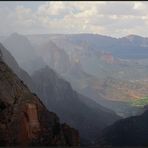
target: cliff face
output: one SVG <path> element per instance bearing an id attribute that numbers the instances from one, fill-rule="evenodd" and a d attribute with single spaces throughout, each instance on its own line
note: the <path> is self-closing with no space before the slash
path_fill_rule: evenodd
<path id="1" fill-rule="evenodd" d="M 32 94 L 27 87 L 23 83 L 0 58 L 0 146 L 11 146 L 22 145 L 26 146 L 31 145 L 54 146 L 79 146 L 79 136 L 78 131 L 72 128 L 65 124 L 63 125 L 60 124 L 59 119 L 54 113 L 48 111 L 36 95 Z"/>
<path id="2" fill-rule="evenodd" d="M 32 79 L 34 82 L 37 88 L 37 92 L 38 96 L 42 99 L 47 108 L 52 110 L 53 112 L 57 113 L 61 120 L 69 124 L 75 128 L 79 130 L 81 138 L 83 139 L 82 141 L 86 140 L 89 144 L 93 142 L 96 137 L 96 134 L 101 130 L 119 119 L 121 118 L 118 116 L 113 112 L 112 111 L 105 108 L 100 105 L 98 105 L 88 98 L 81 95 L 72 89 L 71 85 L 66 81 L 64 80 L 56 73 L 51 69 L 49 67 L 45 67 L 32 75 Z M 96 104 L 95 106 L 93 105 Z"/>

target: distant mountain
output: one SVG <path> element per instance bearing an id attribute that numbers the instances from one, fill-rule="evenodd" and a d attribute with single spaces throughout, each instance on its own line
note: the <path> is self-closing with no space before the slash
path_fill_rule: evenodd
<path id="1" fill-rule="evenodd" d="M 72 128 L 66 124 L 60 124 L 59 119 L 56 114 L 48 111 L 36 95 L 32 94 L 27 87 L 23 83 L 3 61 L 2 58 L 2 54 L 0 50 L 0 146 L 21 146 L 19 147 L 26 146 L 79 146 L 79 136 L 78 131 Z"/>
<path id="2" fill-rule="evenodd" d="M 70 63 L 68 55 L 61 49 L 60 48 L 56 46 L 56 44 L 51 41 L 46 42 L 48 43 L 39 46 L 36 49 L 38 53 L 43 59 L 45 63 L 53 69 L 57 71 L 58 73 L 63 74 L 61 73 L 66 73 L 70 67 L 71 66 Z"/>
<path id="3" fill-rule="evenodd" d="M 35 72 L 32 77 L 33 79 L 30 78 L 28 74 L 21 70 L 21 69 L 17 64 L 15 60 L 7 50 L 1 45 L 2 52 L 3 56 L 3 58 L 10 66 L 15 72 L 18 75 L 22 74 L 20 78 L 28 85 L 30 86 L 31 85 L 32 90 L 39 95 L 41 99 L 48 108 L 48 109 L 53 111 L 57 113 L 61 118 L 63 122 L 68 121 L 69 124 L 73 125 L 77 128 L 81 130 L 82 139 L 87 137 L 87 138 L 92 136 L 93 137 L 90 141 L 94 138 L 95 133 L 94 132 L 96 127 L 99 130 L 103 128 L 117 120 L 121 118 L 116 115 L 111 111 L 98 105 L 95 105 L 99 108 L 97 112 L 95 109 L 89 107 L 89 104 L 85 105 L 84 100 L 86 100 L 86 97 L 84 97 L 78 94 L 74 91 L 72 89 L 69 83 L 68 83 L 61 78 L 52 70 L 48 67 L 45 68 Z M 101 118 L 102 118 L 102 120 L 100 124 L 100 119 L 96 119 L 97 116 Z M 104 119 L 103 120 L 103 116 L 109 116 Z M 82 123 L 86 124 L 86 126 L 83 126 Z M 87 134 L 87 129 L 89 129 L 88 133 Z M 75 108 L 79 108 L 76 111 Z M 87 125 L 85 122 L 88 121 Z M 87 127 L 90 126 L 90 129 Z M 89 101 L 92 102 L 93 105 L 93 101 Z M 71 109 L 71 105 L 73 106 Z M 25 78 L 27 77 L 28 79 Z M 80 100 L 82 99 L 83 101 Z M 87 114 L 85 113 L 88 112 Z"/>
<path id="4" fill-rule="evenodd" d="M 148 71 L 147 68 L 148 60 L 145 59 L 148 58 L 148 51 L 147 46 L 144 45 L 137 41 L 137 39 L 132 41 L 128 39 L 130 37 L 124 37 L 119 39 L 106 36 L 89 34 L 73 34 L 71 35 L 38 35 L 26 36 L 29 38 L 30 42 L 37 45 L 40 44 L 45 45 L 45 44 L 50 42 L 50 41 L 55 44 L 60 49 L 64 51 L 69 57 L 70 63 L 78 61 L 82 65 L 83 71 L 91 75 L 101 79 L 104 77 L 113 76 L 114 78 L 118 78 L 126 80 L 133 80 L 144 78 L 142 79 L 147 79 L 147 75 Z M 147 39 L 142 37 L 133 36 L 133 38 L 138 38 L 138 40 L 142 40 L 144 41 L 146 45 Z M 43 47 L 39 48 L 42 49 Z M 46 48 L 48 48 L 47 45 Z M 44 52 L 44 50 L 41 51 Z"/>
<path id="5" fill-rule="evenodd" d="M 17 63 L 15 59 L 14 58 L 6 48 L 1 44 L 0 45 L 0 49 L 2 54 L 2 58 L 5 63 L 9 66 L 20 79 L 24 81 L 24 83 L 28 86 L 30 90 L 34 92 L 35 91 L 35 87 L 33 82 L 30 76 L 29 76 L 27 72 L 26 72 L 22 69 L 20 67 Z"/>
<path id="6" fill-rule="evenodd" d="M 105 129 L 98 139 L 98 145 L 111 146 L 130 146 L 134 147 L 138 146 L 140 147 L 144 146 L 148 146 L 148 111 L 146 111 L 141 115 L 139 116 L 131 117 L 118 121 L 114 124 Z"/>
<path id="7" fill-rule="evenodd" d="M 71 50 L 75 49 L 80 49 L 82 46 L 84 49 L 88 49 L 94 51 L 101 51 L 108 52 L 113 54 L 113 56 L 124 59 L 139 59 L 148 58 L 148 49 L 147 51 L 148 43 L 148 38 L 144 38 L 136 35 L 131 35 L 121 38 L 113 38 L 113 37 L 96 34 L 73 34 L 67 35 L 69 34 L 58 35 L 55 34 L 51 35 L 33 35 L 27 36 L 32 43 L 37 44 L 42 44 L 50 40 L 52 41 L 58 46 L 66 50 L 70 49 Z M 77 50 L 78 53 L 79 50 Z"/>
<path id="8" fill-rule="evenodd" d="M 8 37 L 5 39 L 3 43 L 5 47 L 6 47 L 16 60 L 17 62 L 20 66 L 22 68 L 30 74 L 36 70 L 40 69 L 40 68 L 45 66 L 45 64 L 41 57 L 38 55 L 37 54 L 34 49 L 30 42 L 25 36 L 15 33 L 12 34 Z"/>
<path id="9" fill-rule="evenodd" d="M 37 71 L 32 75 L 32 79 L 37 87 L 37 92 L 38 96 L 42 99 L 47 108 L 50 109 L 58 114 L 58 115 L 62 120 L 62 121 L 66 122 L 72 126 L 79 130 L 82 141 L 87 140 L 88 143 L 92 143 L 96 137 L 96 133 L 107 126 L 120 119 L 120 117 L 110 110 L 101 106 L 97 104 L 93 101 L 77 93 L 77 92 L 72 89 L 70 84 L 62 79 L 61 77 L 48 67 L 43 68 L 38 71 Z M 91 105 L 96 104 L 94 108 Z M 86 103 L 86 99 L 87 100 L 89 100 L 89 104 L 88 101 Z"/>
<path id="10" fill-rule="evenodd" d="M 138 56 L 141 51 L 142 46 L 132 43 L 128 38 L 124 37 L 119 39 L 106 36 L 89 34 L 79 34 L 73 35 L 37 35 L 27 36 L 32 44 L 38 45 L 38 49 L 39 53 L 49 66 L 51 67 L 66 80 L 71 83 L 72 87 L 77 91 L 82 94 L 94 100 L 98 103 L 115 111 L 121 114 L 125 117 L 141 113 L 143 109 L 141 108 L 133 107 L 127 103 L 131 100 L 138 99 L 142 97 L 147 95 L 147 89 L 148 85 L 144 82 L 147 78 L 148 72 L 147 66 L 148 60 L 141 59 L 141 57 L 135 58 L 133 57 L 137 54 Z M 127 60 L 125 57 L 120 57 L 120 51 L 122 56 L 122 52 L 126 52 L 126 54 L 133 54 Z M 118 110 L 119 103 L 121 108 Z M 145 52 L 143 56 L 146 56 Z M 133 50 L 135 52 L 130 52 Z"/>
<path id="11" fill-rule="evenodd" d="M 24 82 L 29 88 L 39 96 L 48 109 L 58 114 L 58 115 L 62 121 L 67 123 L 80 131 L 81 143 L 87 145 L 96 142 L 96 138 L 99 137 L 98 141 L 99 145 L 124 146 L 136 146 L 147 145 L 147 118 L 148 112 L 143 113 L 146 107 L 136 107 L 137 104 L 143 105 L 147 104 L 147 99 L 148 61 L 148 38 L 141 37 L 136 35 L 131 35 L 120 38 L 113 38 L 108 36 L 89 34 L 53 35 L 33 35 L 25 36 L 17 34 L 14 34 L 5 39 L 1 36 L 0 38 L 14 57 L 0 44 L 2 59 Z M 73 145 L 79 141 L 78 133 L 74 130 L 70 131 L 66 124 L 60 126 L 62 132 L 67 131 L 64 136 L 67 140 L 69 133 L 74 132 L 74 136 L 71 135 L 72 139 L 68 139 L 67 142 L 61 143 L 64 145 Z M 118 121 L 120 119 L 119 115 L 125 117 L 138 114 L 142 114 L 142 115 L 137 116 Z M 60 139 L 51 143 L 54 145 L 61 145 L 57 141 L 61 142 L 65 141 Z M 24 71 L 21 68 L 25 69 L 31 76 L 31 77 Z M 3 135 L 8 136 L 7 132 L 4 131 Z M 0 124 L 0 128 L 6 127 Z M 3 114 L 2 116 L 2 124 L 3 122 Z M 113 112 L 113 109 L 118 115 Z M 46 145 L 49 145 L 52 140 Z M 9 74 L 7 78 L 9 81 Z M 68 81 L 72 84 L 70 85 L 67 81 Z M 36 98 L 35 94 L 32 95 Z M 12 92 L 9 89 L 8 92 Z M 0 92 L 3 92 L 3 89 Z"/>
<path id="12" fill-rule="evenodd" d="M 120 39 L 127 41 L 126 42 L 128 41 L 134 45 L 136 45 L 142 47 L 148 47 L 148 38 L 146 37 L 142 37 L 138 35 L 130 35 L 126 36 Z"/>

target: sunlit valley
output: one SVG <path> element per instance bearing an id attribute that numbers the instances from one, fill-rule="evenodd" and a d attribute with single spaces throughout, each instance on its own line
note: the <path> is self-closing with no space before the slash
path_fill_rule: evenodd
<path id="1" fill-rule="evenodd" d="M 114 37 L 111 35 L 102 35 L 102 33 L 80 33 L 50 33 L 35 32 L 33 33 L 22 33 L 16 30 L 6 34 L 0 35 L 0 146 L 16 146 L 20 145 L 25 146 L 97 146 L 148 146 L 148 55 L 148 37 L 134 33 L 128 33 L 122 37 Z"/>

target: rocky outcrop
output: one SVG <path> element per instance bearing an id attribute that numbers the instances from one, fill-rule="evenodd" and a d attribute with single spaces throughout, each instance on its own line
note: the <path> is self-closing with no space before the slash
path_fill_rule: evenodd
<path id="1" fill-rule="evenodd" d="M 75 128 L 71 128 L 65 123 L 61 125 L 63 126 L 62 127 L 65 139 L 66 139 L 67 143 L 69 143 L 69 145 L 73 144 L 74 145 L 78 143 L 80 143 L 79 135 L 77 131 L 78 130 L 73 129 Z"/>
<path id="2" fill-rule="evenodd" d="M 23 106 L 22 114 L 20 122 L 20 131 L 21 131 L 18 138 L 19 138 L 20 142 L 20 143 L 24 143 L 24 144 L 31 139 L 35 139 L 39 137 L 37 136 L 40 135 L 41 130 L 40 123 L 38 117 L 37 105 L 35 104 L 34 104 L 29 103 L 25 104 L 24 108 Z"/>
<path id="3" fill-rule="evenodd" d="M 27 87 L 12 71 L 1 59 L 0 62 L 0 146 L 56 146 L 79 146 L 79 136 L 78 131 L 72 128 L 67 125 L 67 130 L 65 130 L 64 126 L 60 124 L 59 119 L 56 114 L 48 111 L 36 95 L 31 93 Z M 67 134 L 69 138 L 67 138 Z"/>

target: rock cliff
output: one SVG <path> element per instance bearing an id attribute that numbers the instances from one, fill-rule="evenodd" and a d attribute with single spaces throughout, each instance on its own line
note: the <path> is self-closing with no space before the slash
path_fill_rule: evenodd
<path id="1" fill-rule="evenodd" d="M 36 95 L 31 93 L 27 87 L 13 72 L 3 61 L 0 57 L 0 146 L 18 146 L 16 145 L 31 146 L 35 145 L 38 146 L 79 146 L 79 136 L 78 131 L 65 124 L 60 124 L 59 119 L 55 113 L 48 111 Z"/>

